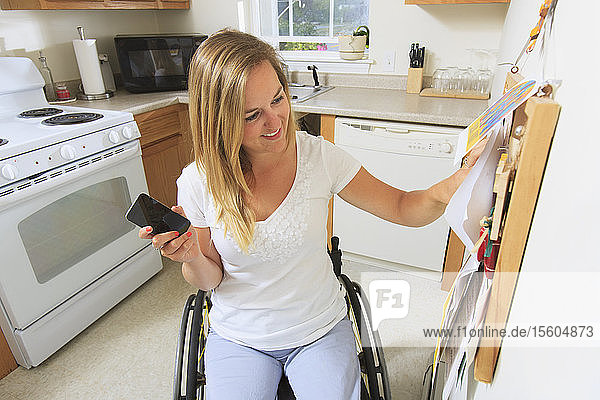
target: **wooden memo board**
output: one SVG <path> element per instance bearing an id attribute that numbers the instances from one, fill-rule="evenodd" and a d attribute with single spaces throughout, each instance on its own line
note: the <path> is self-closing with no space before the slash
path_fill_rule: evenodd
<path id="1" fill-rule="evenodd" d="M 523 126 L 519 156 L 513 164 L 515 170 L 510 176 L 508 187 L 509 195 L 503 208 L 500 227 L 500 246 L 487 309 L 485 324 L 489 331 L 493 328 L 499 330 L 506 327 L 512 301 L 540 189 L 560 110 L 560 104 L 547 97 L 534 96 L 529 99 L 513 113 L 513 122 L 511 130 L 511 137 L 515 137 L 515 129 L 519 126 Z M 479 382 L 492 383 L 502 341 L 502 337 L 481 337 L 475 358 L 474 375 Z M 446 263 L 445 272 L 459 270 L 462 257 L 454 257 L 452 264 Z M 509 89 L 520 81 L 522 77 L 508 73 L 506 85 Z M 450 284 L 450 277 L 454 278 L 456 274 L 452 272 L 446 280 Z M 462 243 L 454 245 L 460 249 Z"/>
<path id="2" fill-rule="evenodd" d="M 532 97 L 525 104 L 524 111 L 526 120 L 520 156 L 513 183 L 510 201 L 506 212 L 494 278 L 492 284 L 485 324 L 486 326 L 500 329 L 506 326 L 517 281 L 540 189 L 560 110 L 560 105 L 547 97 Z M 501 337 L 481 337 L 475 360 L 474 376 L 479 382 L 492 383 L 502 341 Z M 520 116 L 515 112 L 515 119 Z M 514 123 L 513 128 L 519 125 Z"/>

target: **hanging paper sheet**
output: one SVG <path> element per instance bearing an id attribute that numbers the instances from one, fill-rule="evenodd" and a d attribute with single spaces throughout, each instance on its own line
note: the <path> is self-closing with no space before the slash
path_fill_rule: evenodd
<path id="1" fill-rule="evenodd" d="M 499 99 L 495 103 L 489 107 L 466 128 L 460 133 L 455 156 L 455 165 L 459 164 L 464 156 L 480 141 L 484 138 L 488 136 L 494 126 L 505 116 L 517 108 L 536 92 L 533 91 L 538 87 L 536 80 L 523 80 L 508 91 Z"/>
<path id="2" fill-rule="evenodd" d="M 498 148 L 502 145 L 504 138 L 502 127 L 498 126 L 492 133 L 485 149 L 461 185 L 452 197 L 446 208 L 444 216 L 450 226 L 470 252 L 479 235 L 480 227 L 479 222 L 481 218 L 488 215 L 493 204 L 493 187 L 495 175 L 495 171 L 499 158 Z"/>

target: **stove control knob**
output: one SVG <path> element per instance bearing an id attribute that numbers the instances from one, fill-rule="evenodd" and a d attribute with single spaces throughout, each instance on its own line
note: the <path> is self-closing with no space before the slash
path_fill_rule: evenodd
<path id="1" fill-rule="evenodd" d="M 117 144 L 119 141 L 119 136 L 118 132 L 114 131 L 110 131 L 108 135 L 109 141 L 113 143 L 113 144 Z"/>
<path id="2" fill-rule="evenodd" d="M 452 153 L 453 148 L 451 144 L 447 142 L 441 144 L 441 151 L 444 153 L 448 153 L 448 154 Z"/>
<path id="3" fill-rule="evenodd" d="M 133 135 L 133 133 L 131 127 L 127 126 L 123 128 L 122 132 L 122 136 L 126 139 L 132 139 Z"/>
<path id="4" fill-rule="evenodd" d="M 12 165 L 11 165 L 5 164 L 7 165 L 2 166 L 1 171 L 2 176 L 6 179 L 8 180 L 12 180 L 16 178 L 18 172 L 16 168 Z"/>
<path id="5" fill-rule="evenodd" d="M 70 145 L 63 145 L 60 149 L 60 154 L 63 159 L 68 160 L 73 160 L 76 156 L 76 151 L 74 147 Z"/>

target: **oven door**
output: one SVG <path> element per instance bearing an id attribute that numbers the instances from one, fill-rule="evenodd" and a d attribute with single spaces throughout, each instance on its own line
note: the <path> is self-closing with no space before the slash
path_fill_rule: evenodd
<path id="1" fill-rule="evenodd" d="M 136 227 L 125 219 L 124 215 L 131 204 L 133 196 L 147 191 L 139 141 L 135 141 L 48 172 L 48 179 L 21 183 L 18 190 L 14 193 L 0 198 L 0 219 L 3 237 L 0 243 L 0 253 L 4 256 L 0 265 L 0 297 L 13 327 L 23 329 L 149 244 L 138 238 Z"/>

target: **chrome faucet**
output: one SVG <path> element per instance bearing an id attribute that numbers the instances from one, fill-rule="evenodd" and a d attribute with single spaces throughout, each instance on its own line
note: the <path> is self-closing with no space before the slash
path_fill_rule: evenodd
<path id="1" fill-rule="evenodd" d="M 281 63 L 283 72 L 288 83 L 288 86 L 291 87 L 297 87 L 302 86 L 301 84 L 292 82 L 292 76 L 291 72 L 289 68 L 289 65 L 283 62 Z"/>
<path id="2" fill-rule="evenodd" d="M 320 86 L 319 79 L 318 81 L 317 69 L 316 65 L 310 65 L 306 67 L 308 68 L 307 69 L 312 71 L 313 78 L 314 82 L 314 86 L 315 88 Z"/>

